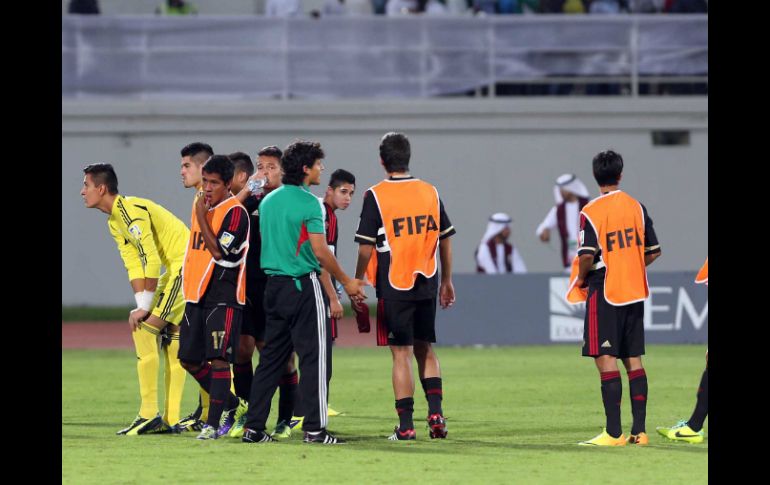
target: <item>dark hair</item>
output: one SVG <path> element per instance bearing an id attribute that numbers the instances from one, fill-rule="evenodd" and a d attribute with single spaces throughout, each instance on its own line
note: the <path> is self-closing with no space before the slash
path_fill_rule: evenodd
<path id="1" fill-rule="evenodd" d="M 90 174 L 95 185 L 106 185 L 108 192 L 112 195 L 118 194 L 118 182 L 116 174 L 112 165 L 105 163 L 95 163 L 87 166 L 82 170 L 86 174 Z"/>
<path id="2" fill-rule="evenodd" d="M 411 153 L 409 140 L 404 134 L 393 132 L 389 132 L 382 137 L 379 149 L 380 157 L 387 172 L 403 172 L 408 170 Z"/>
<path id="3" fill-rule="evenodd" d="M 623 170 L 623 160 L 621 155 L 611 150 L 606 150 L 597 154 L 593 159 L 593 174 L 599 186 L 606 186 L 618 184 L 620 176 Z"/>
<path id="4" fill-rule="evenodd" d="M 213 156 L 214 152 L 211 146 L 207 144 L 199 142 L 194 142 L 187 145 L 181 149 L 181 157 L 189 157 L 191 158 L 196 157 L 194 161 L 199 164 L 205 162 L 209 157 Z M 195 157 L 202 152 L 206 155 L 205 156 Z"/>
<path id="5" fill-rule="evenodd" d="M 338 169 L 331 174 L 331 177 L 328 185 L 333 189 L 335 189 L 340 186 L 344 183 L 355 185 L 355 176 L 351 173 L 343 169 Z"/>
<path id="6" fill-rule="evenodd" d="M 209 174 L 219 174 L 224 183 L 230 183 L 234 174 L 234 164 L 227 155 L 212 155 L 202 167 L 202 172 Z"/>
<path id="7" fill-rule="evenodd" d="M 301 185 L 305 176 L 303 167 L 312 167 L 316 160 L 324 158 L 325 155 L 318 142 L 314 142 L 298 140 L 288 146 L 284 151 L 281 160 L 281 164 L 284 172 L 282 179 L 283 184 L 292 185 Z"/>
<path id="8" fill-rule="evenodd" d="M 235 152 L 228 155 L 228 157 L 234 165 L 234 171 L 240 171 L 244 172 L 250 177 L 254 172 L 254 165 L 249 155 L 243 152 Z"/>
<path id="9" fill-rule="evenodd" d="M 280 161 L 282 157 L 282 152 L 275 144 L 270 146 L 266 146 L 259 150 L 258 155 L 259 156 L 275 157 Z"/>

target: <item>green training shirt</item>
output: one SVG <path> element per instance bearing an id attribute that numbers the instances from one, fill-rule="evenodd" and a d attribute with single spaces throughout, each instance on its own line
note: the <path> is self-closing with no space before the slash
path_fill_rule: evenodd
<path id="1" fill-rule="evenodd" d="M 265 196 L 259 207 L 260 217 L 259 222 L 262 241 L 260 265 L 267 275 L 283 275 L 295 277 L 304 275 L 313 271 L 320 272 L 320 265 L 312 250 L 308 235 L 310 233 L 324 234 L 324 222 L 320 202 L 309 190 L 307 186 L 284 185 Z"/>

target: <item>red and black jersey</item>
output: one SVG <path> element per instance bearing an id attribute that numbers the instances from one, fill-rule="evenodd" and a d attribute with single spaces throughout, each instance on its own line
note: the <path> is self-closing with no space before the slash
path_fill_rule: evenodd
<path id="1" fill-rule="evenodd" d="M 325 226 L 326 240 L 327 244 L 334 255 L 337 256 L 338 228 L 337 217 L 333 209 L 325 202 L 323 202 L 325 213 Z"/>

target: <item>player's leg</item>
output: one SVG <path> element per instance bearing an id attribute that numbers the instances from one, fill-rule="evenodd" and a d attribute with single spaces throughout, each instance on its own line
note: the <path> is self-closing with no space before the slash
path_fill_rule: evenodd
<path id="1" fill-rule="evenodd" d="M 702 375 L 696 396 L 696 405 L 689 420 L 682 420 L 671 427 L 657 427 L 658 433 L 672 440 L 693 443 L 702 443 L 704 440 L 703 424 L 708 414 L 708 352 L 705 357 L 707 365 Z"/>
<path id="2" fill-rule="evenodd" d="M 243 310 L 243 319 L 240 337 L 237 348 L 236 357 L 233 367 L 233 381 L 236 395 L 248 402 L 253 374 L 253 366 L 252 362 L 257 340 L 264 340 L 264 315 L 263 306 L 261 302 L 264 292 L 254 288 L 255 283 L 247 282 L 247 300 Z M 261 326 L 261 331 L 257 328 Z"/>
<path id="3" fill-rule="evenodd" d="M 611 446 L 625 446 L 626 440 L 622 433 L 621 416 L 622 385 L 616 357 L 618 350 L 617 325 L 616 308 L 605 301 L 602 288 L 589 287 L 584 324 L 584 342 L 582 355 L 592 357 L 600 376 L 602 400 L 605 412 L 606 424 L 605 428 L 599 435 L 588 441 L 580 442 L 581 445 Z"/>
<path id="4" fill-rule="evenodd" d="M 272 437 L 265 432 L 272 399 L 292 349 L 292 344 L 288 321 L 293 315 L 297 291 L 291 279 L 274 277 L 269 280 L 265 292 L 266 318 L 264 346 L 260 349 L 259 362 L 254 374 L 242 441 L 249 443 L 256 443 L 273 441 Z"/>
<path id="5" fill-rule="evenodd" d="M 644 306 L 642 302 L 616 308 L 619 317 L 618 324 L 618 333 L 622 336 L 618 357 L 622 359 L 627 372 L 629 384 L 629 394 L 631 405 L 633 421 L 631 430 L 628 440 L 628 444 L 647 445 L 649 441 L 646 431 L 646 411 L 648 396 L 648 384 L 646 372 L 643 365 L 641 356 L 645 353 L 644 338 L 644 327 L 643 318 Z"/>
<path id="6" fill-rule="evenodd" d="M 246 401 L 241 406 L 241 400 L 231 391 L 232 379 L 230 365 L 235 353 L 235 345 L 239 340 L 242 312 L 240 308 L 221 305 L 205 309 L 205 319 L 206 359 L 211 362 L 211 377 L 208 391 L 210 396 L 210 408 L 206 423 L 197 439 L 214 439 L 228 432 L 235 420 L 239 407 L 241 407 L 241 415 L 246 409 Z"/>
<path id="7" fill-rule="evenodd" d="M 328 416 L 327 401 L 328 372 L 327 367 L 328 362 L 327 358 L 331 340 L 328 327 L 327 310 L 320 281 L 315 273 L 311 273 L 309 277 L 299 279 L 302 290 L 296 304 L 296 312 L 290 322 L 290 327 L 294 348 L 298 356 L 300 373 L 301 378 L 299 384 L 302 401 L 301 407 L 305 414 L 302 426 L 305 443 L 330 444 L 341 444 L 345 442 L 327 431 Z"/>
<path id="8" fill-rule="evenodd" d="M 145 321 L 140 323 L 139 328 L 131 332 L 134 343 L 137 359 L 137 371 L 141 401 L 139 413 L 132 423 L 127 427 L 117 432 L 118 435 L 135 435 L 144 434 L 150 431 L 156 431 L 162 428 L 163 422 L 158 410 L 158 382 L 159 360 L 159 343 L 160 333 L 166 323 L 161 321 L 160 325 Z"/>
<path id="9" fill-rule="evenodd" d="M 392 382 L 394 393 L 396 411 L 399 417 L 399 425 L 395 427 L 393 434 L 389 436 L 388 440 L 408 440 L 415 439 L 415 435 L 413 419 L 414 403 L 414 390 L 415 386 L 413 372 L 414 346 L 414 328 L 416 305 L 414 301 L 405 301 L 383 300 L 382 307 L 382 316 L 387 332 L 387 340 L 391 351 L 392 361 Z"/>
<path id="10" fill-rule="evenodd" d="M 182 285 L 181 262 L 178 268 L 173 267 L 161 276 L 156 292 L 156 300 L 147 322 L 154 326 L 165 326 L 164 335 L 164 343 L 161 347 L 165 362 L 164 374 L 165 394 L 165 400 L 163 420 L 170 431 L 177 432 L 181 430 L 180 421 L 181 401 L 187 373 L 178 360 L 179 342 L 179 324 L 183 319 L 185 303 L 182 292 Z M 174 275 L 173 279 L 169 275 Z"/>
<path id="11" fill-rule="evenodd" d="M 443 415 L 442 403 L 443 397 L 443 383 L 441 375 L 439 360 L 432 345 L 436 341 L 435 328 L 436 299 L 419 301 L 416 310 L 414 352 L 418 365 L 420 379 L 428 405 L 428 420 L 429 434 L 431 438 L 445 438 L 447 434 L 446 421 Z"/>
<path id="12" fill-rule="evenodd" d="M 279 390 L 278 414 L 276 422 L 276 426 L 272 434 L 275 438 L 287 438 L 291 436 L 292 425 L 301 427 L 303 419 L 301 410 L 296 412 L 300 414 L 295 415 L 298 392 L 298 375 L 295 363 L 296 361 L 296 353 L 292 351 L 286 363 L 282 376 L 278 382 Z"/>

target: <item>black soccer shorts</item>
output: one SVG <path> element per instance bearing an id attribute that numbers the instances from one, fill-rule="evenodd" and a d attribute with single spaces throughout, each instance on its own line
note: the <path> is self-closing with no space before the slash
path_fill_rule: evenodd
<path id="1" fill-rule="evenodd" d="M 180 361 L 199 362 L 221 359 L 234 364 L 236 350 L 239 340 L 242 317 L 242 309 L 226 305 L 208 306 L 203 306 L 187 302 L 184 317 L 180 326 L 180 345 L 178 356 Z"/>
<path id="2" fill-rule="evenodd" d="M 377 322 L 377 346 L 383 346 L 387 345 L 404 346 L 414 345 L 414 341 L 417 340 L 434 343 L 436 341 L 435 330 L 436 298 L 408 301 L 378 299 Z"/>
<path id="3" fill-rule="evenodd" d="M 265 330 L 266 318 L 264 306 L 264 296 L 267 279 L 259 280 L 247 281 L 246 294 L 247 301 L 243 313 L 243 320 L 241 330 L 241 335 L 249 335 L 254 337 L 255 341 L 264 341 L 265 337 Z"/>
<path id="4" fill-rule="evenodd" d="M 605 300 L 603 287 L 589 287 L 584 325 L 582 356 L 596 357 L 602 355 L 610 355 L 621 358 L 641 356 L 645 353 L 644 334 L 644 302 L 638 302 L 622 306 L 615 306 L 610 304 Z"/>

